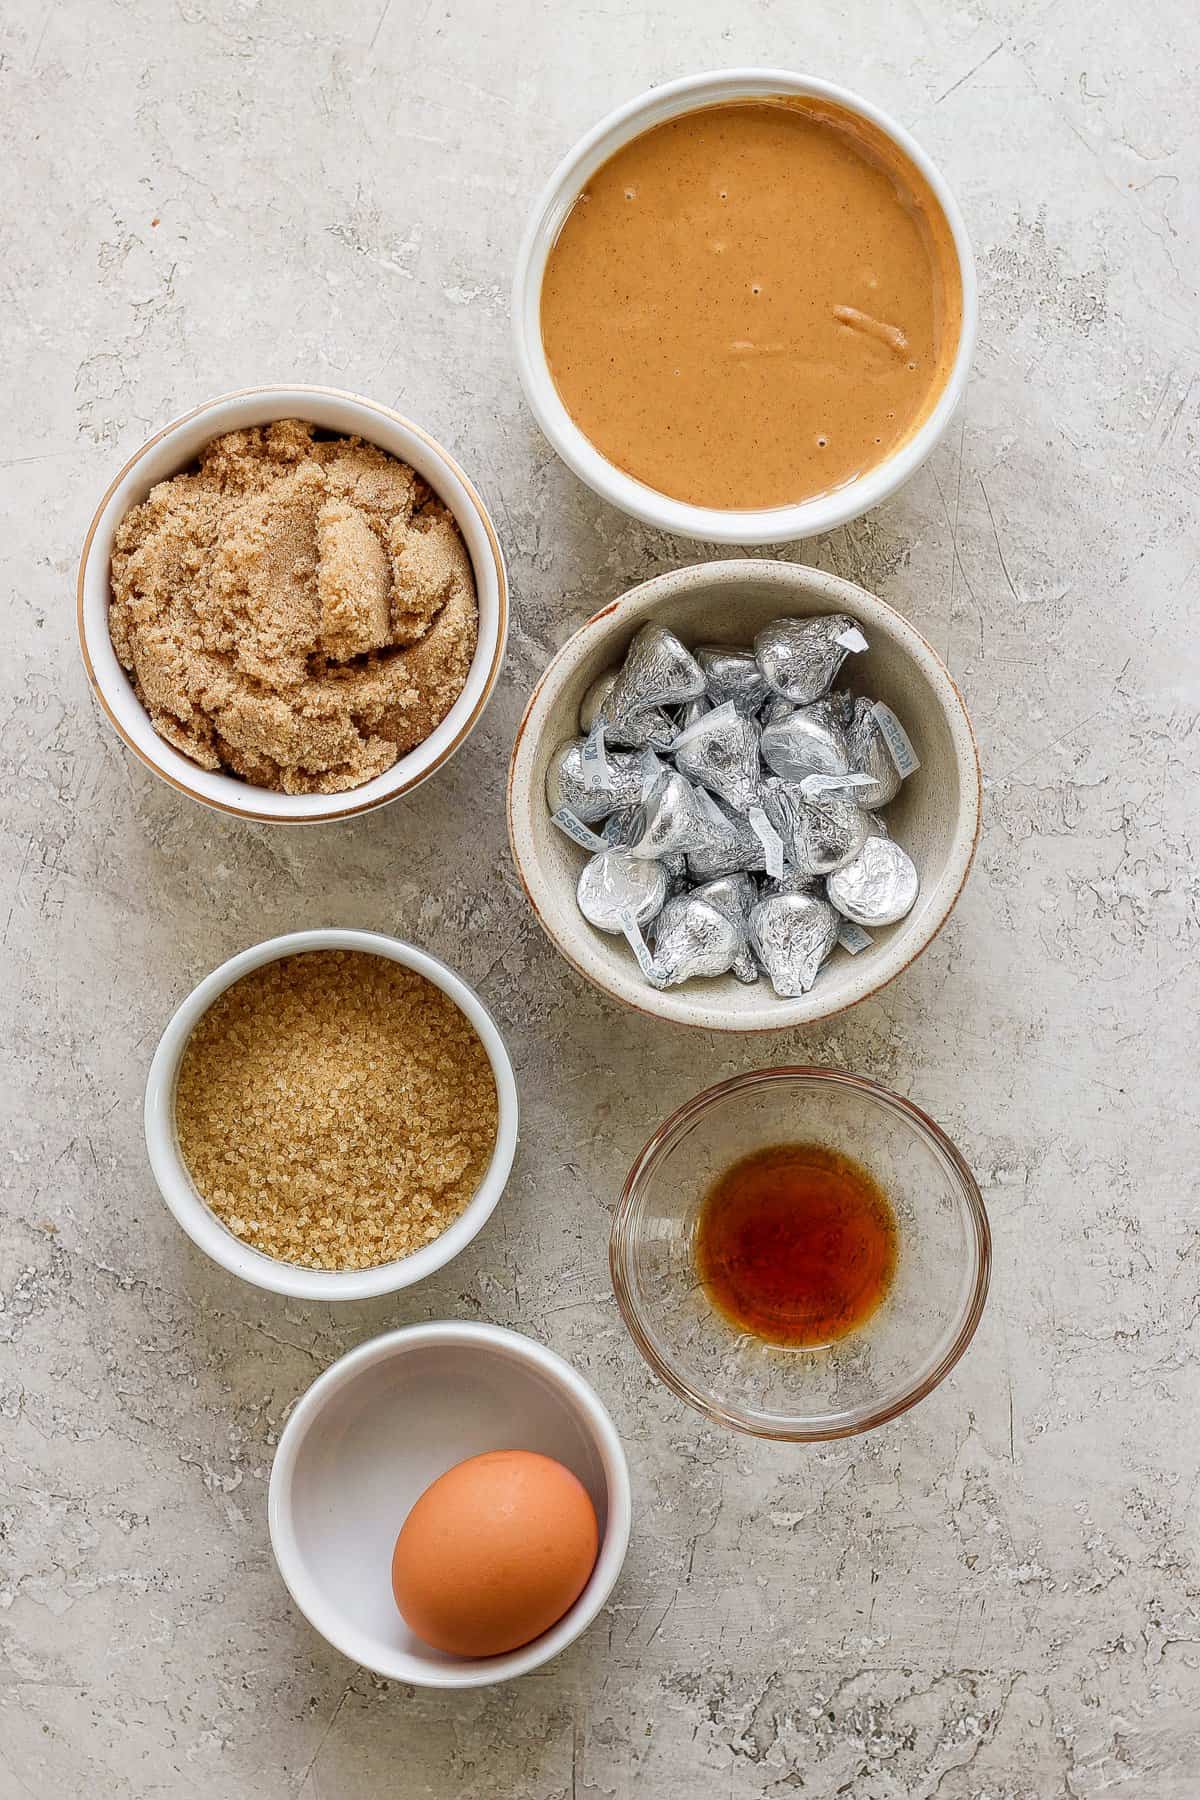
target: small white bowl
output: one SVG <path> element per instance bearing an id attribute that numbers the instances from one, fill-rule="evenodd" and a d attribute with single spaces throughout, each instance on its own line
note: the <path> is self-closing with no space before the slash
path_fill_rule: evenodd
<path id="1" fill-rule="evenodd" d="M 394 411 L 362 397 L 328 388 L 298 385 L 259 387 L 226 394 L 200 405 L 154 434 L 120 471 L 102 499 L 84 542 L 78 578 L 78 629 L 85 668 L 100 705 L 127 747 L 168 784 L 213 809 L 264 822 L 323 822 L 349 817 L 376 808 L 412 790 L 440 767 L 466 739 L 482 715 L 501 670 L 508 628 L 507 576 L 499 541 L 482 499 L 456 461 L 426 432 Z M 446 717 L 423 743 L 364 785 L 342 793 L 291 795 L 268 790 L 227 774 L 204 770 L 158 735 L 114 651 L 108 626 L 113 538 L 123 517 L 153 486 L 192 464 L 205 444 L 226 432 L 270 423 L 296 417 L 331 432 L 358 436 L 399 458 L 415 469 L 455 516 L 472 561 L 479 609 L 478 644 L 464 687 Z"/>
<path id="2" fill-rule="evenodd" d="M 539 1667 L 576 1639 L 592 1623 L 611 1592 L 625 1557 L 631 1526 L 631 1492 L 626 1458 L 610 1417 L 589 1383 L 557 1354 L 512 1330 L 485 1323 L 444 1321 L 395 1330 L 357 1347 L 320 1375 L 295 1406 L 280 1437 L 270 1480 L 267 1518 L 279 1571 L 295 1603 L 316 1630 L 347 1657 L 389 1679 L 435 1688 L 468 1688 L 500 1683 Z M 580 1479 L 595 1505 L 600 1531 L 599 1556 L 585 1590 L 562 1619 L 530 1644 L 494 1658 L 459 1658 L 434 1650 L 411 1633 L 394 1604 L 389 1573 L 395 1539 L 412 1505 L 433 1480 L 460 1461 L 491 1449 L 532 1450 L 558 1459 Z"/>
<path id="3" fill-rule="evenodd" d="M 708 1030 L 749 1031 L 784 1030 L 822 1020 L 868 997 L 904 970 L 926 948 L 948 918 L 971 868 L 980 822 L 980 772 L 974 735 L 962 698 L 941 659 L 913 625 L 880 599 L 838 576 L 792 563 L 743 559 L 686 567 L 649 580 L 610 604 L 570 637 L 545 670 L 517 731 L 508 780 L 508 826 L 514 861 L 539 923 L 569 963 L 602 991 L 651 1016 Z M 854 957 L 837 949 L 806 996 L 779 999 L 766 978 L 745 986 L 730 975 L 659 991 L 644 980 L 623 938 L 598 932 L 581 915 L 575 898 L 579 874 L 588 856 L 552 824 L 545 798 L 545 773 L 553 751 L 577 733 L 580 701 L 599 674 L 620 664 L 634 634 L 650 620 L 671 628 L 689 646 L 706 643 L 749 644 L 769 619 L 845 612 L 860 624 L 870 644 L 867 653 L 849 658 L 838 682 L 892 705 L 912 739 L 921 763 L 884 815 L 893 834 L 912 856 L 922 881 L 918 901 L 904 920 L 872 932 L 873 943 Z"/>
<path id="4" fill-rule="evenodd" d="M 434 956 L 382 934 L 350 929 L 319 929 L 288 934 L 261 943 L 229 959 L 206 977 L 183 1002 L 163 1032 L 149 1070 L 144 1103 L 145 1136 L 151 1168 L 163 1198 L 179 1223 L 198 1248 L 231 1273 L 260 1288 L 299 1298 L 332 1302 L 363 1299 L 400 1290 L 418 1282 L 450 1261 L 475 1237 L 495 1209 L 511 1170 L 517 1141 L 518 1103 L 514 1074 L 504 1042 L 486 1007 L 465 981 Z M 462 1214 L 436 1239 L 404 1258 L 366 1269 L 335 1271 L 305 1268 L 267 1256 L 235 1236 L 202 1200 L 180 1151 L 175 1118 L 175 1095 L 181 1059 L 194 1027 L 219 995 L 245 975 L 267 963 L 306 952 L 334 949 L 384 956 L 419 973 L 448 995 L 475 1028 L 487 1053 L 496 1084 L 498 1124 L 494 1153 L 476 1192 Z"/>
<path id="5" fill-rule="evenodd" d="M 544 435 L 574 473 L 604 499 L 639 520 L 680 537 L 724 544 L 777 544 L 818 535 L 863 514 L 893 493 L 924 461 L 944 433 L 966 385 L 976 335 L 978 302 L 974 259 L 962 215 L 941 173 L 904 128 L 868 101 L 830 82 L 781 70 L 749 68 L 697 74 L 663 84 L 616 109 L 585 135 L 559 164 L 532 210 L 518 254 L 513 287 L 512 312 L 517 366 L 527 401 Z M 585 437 L 563 404 L 547 364 L 540 329 L 541 289 L 548 255 L 582 187 L 627 142 L 671 118 L 727 101 L 790 95 L 825 99 L 864 119 L 888 136 L 924 177 L 944 212 L 954 243 L 961 275 L 962 319 L 958 349 L 943 392 L 921 427 L 883 462 L 848 484 L 797 505 L 757 510 L 709 509 L 668 498 L 616 467 Z"/>

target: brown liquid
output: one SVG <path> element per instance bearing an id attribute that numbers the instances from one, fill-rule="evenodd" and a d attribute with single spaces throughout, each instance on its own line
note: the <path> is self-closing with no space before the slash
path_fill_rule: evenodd
<path id="1" fill-rule="evenodd" d="M 810 1349 L 829 1344 L 863 1324 L 877 1308 L 890 1287 L 897 1259 L 896 1220 L 885 1194 L 864 1168 L 849 1158 L 817 1144 L 783 1144 L 756 1153 L 737 1162 L 718 1179 L 703 1201 L 696 1244 L 696 1266 L 712 1303 L 732 1324 L 773 1344 Z"/>
<path id="2" fill-rule="evenodd" d="M 922 176 L 882 134 L 831 104 L 783 99 L 713 106 L 657 126 L 632 141 L 601 167 L 578 197 L 548 258 L 541 294 L 541 330 L 547 361 L 564 405 L 584 434 L 612 463 L 677 501 L 725 509 L 756 509 L 796 503 L 844 484 L 882 460 L 912 434 L 936 402 L 954 359 L 962 318 L 957 258 L 945 217 Z"/>

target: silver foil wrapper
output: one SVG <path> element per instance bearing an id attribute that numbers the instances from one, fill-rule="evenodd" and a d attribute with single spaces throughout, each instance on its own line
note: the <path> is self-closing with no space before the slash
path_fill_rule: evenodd
<path id="1" fill-rule="evenodd" d="M 731 965 L 731 971 L 737 980 L 744 985 L 752 985 L 760 979 L 760 965 L 747 935 L 746 941 Z"/>
<path id="2" fill-rule="evenodd" d="M 853 715 L 846 735 L 851 769 L 871 777 L 871 785 L 857 790 L 856 797 L 863 806 L 871 810 L 885 806 L 898 794 L 902 779 L 888 749 L 870 700 L 860 696 L 855 702 Z"/>
<path id="3" fill-rule="evenodd" d="M 767 783 L 764 792 L 764 807 L 770 821 L 783 840 L 788 861 L 791 867 L 805 875 L 828 875 L 851 861 L 860 852 L 869 835 L 868 816 L 854 801 L 830 797 L 809 801 L 798 788 L 776 780 Z"/>
<path id="4" fill-rule="evenodd" d="M 759 719 L 764 728 L 777 723 L 786 718 L 795 710 L 793 703 L 778 695 L 772 694 L 760 710 Z"/>
<path id="5" fill-rule="evenodd" d="M 633 833 L 628 846 L 635 856 L 658 860 L 665 856 L 682 853 L 687 856 L 708 846 L 712 841 L 714 828 L 692 785 L 684 776 L 673 770 L 665 770 L 639 808 L 638 817 L 631 829 Z"/>
<path id="6" fill-rule="evenodd" d="M 773 772 L 787 782 L 797 784 L 810 775 L 844 775 L 851 767 L 846 737 L 839 715 L 840 710 L 831 698 L 793 709 L 783 718 L 762 728 L 761 758 Z"/>
<path id="7" fill-rule="evenodd" d="M 679 727 L 666 711 L 660 708 L 653 708 L 625 719 L 619 723 L 606 727 L 606 740 L 619 746 L 634 749 L 650 748 L 663 752 L 669 751 L 679 732 Z"/>
<path id="8" fill-rule="evenodd" d="M 772 691 L 799 705 L 808 705 L 827 694 L 851 648 L 839 640 L 858 632 L 855 622 L 847 615 L 835 615 L 811 618 L 784 618 L 771 622 L 756 637 L 754 647 L 758 664 Z"/>
<path id="9" fill-rule="evenodd" d="M 606 723 L 605 739 L 607 745 L 630 749 L 668 750 L 680 728 L 662 708 L 652 708 L 624 719 L 615 725 L 609 720 L 608 703 L 619 674 L 619 670 L 611 670 L 598 677 L 585 694 L 579 713 L 580 731 L 585 734 L 590 732 L 598 717 L 604 716 Z"/>
<path id="10" fill-rule="evenodd" d="M 633 638 L 624 666 L 594 680 L 580 707 L 581 737 L 558 746 L 546 779 L 547 799 L 561 829 L 590 853 L 577 885 L 580 910 L 599 930 L 626 934 L 647 980 L 664 987 L 730 972 L 740 981 L 758 980 L 765 968 L 780 996 L 806 993 L 839 940 L 852 951 L 870 945 L 870 931 L 907 915 L 920 893 L 917 871 L 879 813 L 919 763 L 901 723 L 887 707 L 833 686 L 846 657 L 866 647 L 852 618 L 775 619 L 756 639 L 754 651 L 706 644 L 691 653 L 671 631 L 647 625 Z"/>
<path id="11" fill-rule="evenodd" d="M 613 729 L 614 739 L 627 722 L 650 709 L 680 704 L 705 695 L 707 683 L 699 664 L 673 632 L 649 623 L 641 629 L 631 642 L 626 658 L 607 700 L 607 717 Z"/>
<path id="12" fill-rule="evenodd" d="M 579 714 L 579 727 L 582 734 L 586 735 L 592 728 L 597 717 L 603 713 L 607 719 L 606 704 L 618 677 L 620 670 L 610 669 L 598 677 L 587 690 L 581 703 Z"/>
<path id="13" fill-rule="evenodd" d="M 762 779 L 759 749 L 761 729 L 756 719 L 739 714 L 731 703 L 725 703 L 702 718 L 676 741 L 674 753 L 677 768 L 688 777 L 727 802 L 735 811 L 744 813 L 759 801 Z"/>
<path id="14" fill-rule="evenodd" d="M 584 824 L 598 823 L 616 810 L 637 805 L 642 799 L 642 777 L 640 756 L 627 752 L 609 752 L 606 757 L 607 777 L 600 785 L 589 785 L 583 759 L 584 738 L 566 740 L 552 755 L 546 774 L 546 795 L 551 815 L 566 807 Z"/>
<path id="15" fill-rule="evenodd" d="M 688 871 L 696 882 L 705 882 L 730 873 L 762 871 L 765 867 L 764 845 L 746 819 L 713 799 L 708 821 L 711 834 L 710 843 L 688 854 Z"/>
<path id="16" fill-rule="evenodd" d="M 728 973 L 746 941 L 745 925 L 732 920 L 718 908 L 692 894 L 685 894 L 667 901 L 658 918 L 654 934 L 655 985 L 664 987 L 676 985 L 694 977 L 713 977 Z"/>
<path id="17" fill-rule="evenodd" d="M 682 853 L 666 854 L 660 861 L 668 876 L 668 892 L 670 898 L 691 888 L 688 872 L 686 855 Z"/>
<path id="18" fill-rule="evenodd" d="M 757 714 L 770 692 L 768 685 L 751 650 L 716 646 L 700 646 L 694 654 L 707 679 L 709 699 L 716 707 L 730 701 L 740 713 L 749 717 Z"/>
<path id="19" fill-rule="evenodd" d="M 611 813 L 601 826 L 600 835 L 609 846 L 626 848 L 635 837 L 640 806 L 630 806 Z"/>
<path id="20" fill-rule="evenodd" d="M 809 992 L 823 964 L 836 946 L 839 924 L 836 910 L 819 896 L 802 893 L 783 893 L 766 896 L 755 905 L 750 916 L 750 939 L 779 996 L 789 998 Z"/>
<path id="21" fill-rule="evenodd" d="M 864 927 L 879 927 L 896 922 L 910 911 L 918 896 L 919 878 L 912 860 L 899 844 L 889 838 L 870 836 L 855 859 L 830 876 L 826 884 L 829 899 L 841 914 Z"/>
<path id="22" fill-rule="evenodd" d="M 781 878 L 767 882 L 763 897 L 775 894 L 804 894 L 825 897 L 825 877 L 808 874 L 795 869 L 789 869 Z"/>
<path id="23" fill-rule="evenodd" d="M 748 938 L 748 924 L 750 912 L 757 899 L 757 884 L 749 874 L 738 872 L 716 879 L 693 890 L 694 897 L 715 906 L 743 930 L 743 943 L 731 966 L 732 972 L 738 980 L 748 985 L 758 981 L 760 972 L 759 965 Z"/>
<path id="24" fill-rule="evenodd" d="M 708 903 L 716 906 L 735 922 L 748 922 L 750 912 L 757 899 L 756 883 L 748 873 L 737 872 L 713 880 L 697 887 L 693 891 L 697 898 L 705 899 Z"/>
<path id="25" fill-rule="evenodd" d="M 668 897 L 669 879 L 667 871 L 661 863 L 633 857 L 626 848 L 613 848 L 593 856 L 581 871 L 577 889 L 578 906 L 586 919 L 600 930 L 618 935 L 622 932 L 622 913 L 630 912 L 639 926 L 644 927 L 660 912 Z"/>

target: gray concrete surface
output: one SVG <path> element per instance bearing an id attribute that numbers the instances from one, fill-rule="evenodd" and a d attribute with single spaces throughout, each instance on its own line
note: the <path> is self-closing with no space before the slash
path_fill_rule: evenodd
<path id="1" fill-rule="evenodd" d="M 1191 1800 L 1200 1790 L 1200 1591 L 1196 1400 L 1200 1226 L 1194 1177 L 1198 919 L 1196 563 L 1200 500 L 1196 16 L 1184 0 L 773 5 L 746 0 L 559 8 L 465 0 L 13 0 L 0 27 L 0 465 L 3 475 L 3 1048 L 7 1071 L 0 1285 L 0 1796 L 302 1800 L 625 1800 L 853 1795 L 854 1800 Z M 508 348 L 506 283 L 529 197 L 566 146 L 608 106 L 677 71 L 741 62 L 803 67 L 856 85 L 906 120 L 945 168 L 963 203 L 980 257 L 983 332 L 966 408 L 932 465 L 877 515 L 786 554 L 849 573 L 906 611 L 946 653 L 974 712 L 987 774 L 985 838 L 953 924 L 906 978 L 829 1027 L 768 1042 L 679 1037 L 584 991 L 538 933 L 513 883 L 500 812 L 507 751 L 526 693 L 551 652 L 586 615 L 638 578 L 704 553 L 643 531 L 595 502 L 551 457 L 523 409 Z M 245 827 L 186 805 L 126 756 L 91 706 L 75 645 L 72 596 L 79 541 L 109 475 L 159 422 L 226 387 L 292 377 L 348 386 L 402 407 L 453 445 L 489 497 L 510 559 L 517 603 L 503 687 L 467 751 L 409 804 L 326 831 Z M 705 1426 L 652 1383 L 620 1327 L 605 1269 L 608 1216 L 630 1157 L 665 1110 L 730 1070 L 797 1058 L 862 1069 L 920 1100 L 964 1147 L 987 1193 L 998 1251 L 991 1305 L 971 1355 L 937 1396 L 871 1439 L 804 1451 L 738 1441 Z M 441 952 L 479 986 L 508 1035 L 526 1107 L 519 1167 L 493 1224 L 453 1267 L 415 1293 L 334 1312 L 245 1291 L 190 1250 L 153 1190 L 140 1142 L 140 1091 L 155 1038 L 176 1001 L 216 961 L 271 932 L 334 921 L 399 931 Z M 341 1660 L 297 1616 L 274 1573 L 263 1512 L 272 1447 L 291 1401 L 338 1352 L 389 1325 L 443 1315 L 495 1318 L 543 1338 L 594 1378 L 629 1445 L 638 1518 L 625 1574 L 598 1626 L 558 1662 L 514 1687 L 454 1699 L 387 1686 Z"/>

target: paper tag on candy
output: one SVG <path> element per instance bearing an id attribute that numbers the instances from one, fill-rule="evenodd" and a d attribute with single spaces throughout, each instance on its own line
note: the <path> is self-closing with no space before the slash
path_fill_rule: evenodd
<path id="1" fill-rule="evenodd" d="M 632 910 L 625 907 L 620 914 L 621 928 L 637 960 L 643 975 L 649 980 L 653 981 L 657 973 L 653 958 Z"/>
<path id="2" fill-rule="evenodd" d="M 871 786 L 873 781 L 871 776 L 860 773 L 837 774 L 811 773 L 800 781 L 799 786 L 802 793 L 807 799 L 817 799 L 822 795 Z"/>
<path id="3" fill-rule="evenodd" d="M 563 807 L 551 815 L 553 823 L 580 847 L 594 851 L 603 851 L 610 847 L 606 841 L 588 828 L 569 808 Z"/>
<path id="4" fill-rule="evenodd" d="M 732 700 L 703 714 L 675 737 L 670 746 L 672 757 L 698 736 L 707 736 L 715 729 L 720 729 L 737 718 L 737 713 Z"/>
<path id="5" fill-rule="evenodd" d="M 864 634 L 856 627 L 850 627 L 837 635 L 836 642 L 849 651 L 855 653 L 865 652 L 868 648 L 868 642 Z"/>
<path id="6" fill-rule="evenodd" d="M 861 951 L 871 946 L 873 940 L 869 933 L 853 921 L 843 920 L 840 925 L 837 942 L 852 955 L 856 955 Z"/>
<path id="7" fill-rule="evenodd" d="M 917 770 L 920 764 L 910 740 L 895 713 L 884 702 L 876 702 L 872 709 L 887 748 L 898 773 L 905 778 Z"/>
<path id="8" fill-rule="evenodd" d="M 581 753 L 583 781 L 586 788 L 593 791 L 608 784 L 610 772 L 606 753 L 605 736 L 606 720 L 601 713 L 595 720 L 591 730 L 584 742 Z"/>
<path id="9" fill-rule="evenodd" d="M 783 876 L 784 864 L 783 843 L 761 807 L 754 806 L 748 811 L 747 819 L 763 847 L 767 875 L 775 880 Z"/>
<path id="10" fill-rule="evenodd" d="M 643 800 L 645 800 L 665 770 L 665 766 L 653 749 L 646 749 L 642 754 L 640 760 L 641 790 Z"/>

